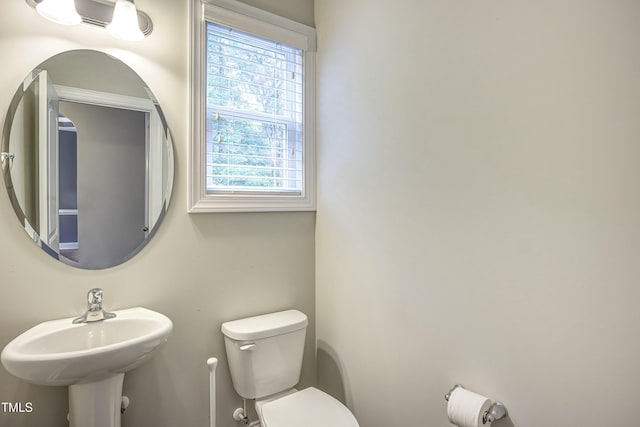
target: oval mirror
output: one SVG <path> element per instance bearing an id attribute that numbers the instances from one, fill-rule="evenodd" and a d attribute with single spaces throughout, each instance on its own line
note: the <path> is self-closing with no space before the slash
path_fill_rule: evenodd
<path id="1" fill-rule="evenodd" d="M 20 85 L 9 107 L 2 136 L 1 165 L 8 194 L 14 209 L 29 236 L 48 254 L 68 265 L 88 269 L 104 269 L 123 263 L 140 251 L 158 229 L 168 207 L 173 181 L 173 147 L 170 133 L 159 105 L 143 80 L 123 62 L 102 52 L 87 50 L 76 50 L 61 53 L 48 59 L 31 72 Z"/>

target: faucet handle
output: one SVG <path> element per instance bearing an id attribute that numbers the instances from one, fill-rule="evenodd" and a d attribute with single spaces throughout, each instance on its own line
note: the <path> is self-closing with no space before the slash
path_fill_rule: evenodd
<path id="1" fill-rule="evenodd" d="M 100 288 L 94 288 L 89 290 L 87 296 L 88 307 L 90 311 L 102 310 L 102 305 L 103 295 L 104 291 Z"/>

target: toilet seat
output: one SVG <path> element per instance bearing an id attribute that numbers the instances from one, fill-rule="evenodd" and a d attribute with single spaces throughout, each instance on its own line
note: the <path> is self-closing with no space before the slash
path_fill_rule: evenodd
<path id="1" fill-rule="evenodd" d="M 309 387 L 303 390 L 289 394 L 271 401 L 261 404 L 262 427 L 298 427 L 302 425 L 306 427 L 359 427 L 356 419 L 346 406 L 329 395 L 313 387 Z"/>

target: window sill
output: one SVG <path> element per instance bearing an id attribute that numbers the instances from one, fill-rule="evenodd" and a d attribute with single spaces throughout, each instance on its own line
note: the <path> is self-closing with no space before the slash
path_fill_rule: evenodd
<path id="1" fill-rule="evenodd" d="M 265 195 L 225 194 L 217 194 L 215 195 L 207 195 L 201 198 L 190 206 L 189 213 L 241 212 L 273 212 L 296 211 L 316 211 L 315 201 L 310 198 L 301 196 L 274 196 L 273 194 Z"/>

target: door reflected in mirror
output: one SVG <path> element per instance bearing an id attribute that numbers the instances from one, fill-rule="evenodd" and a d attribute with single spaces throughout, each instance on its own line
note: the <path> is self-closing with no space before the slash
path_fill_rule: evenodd
<path id="1" fill-rule="evenodd" d="M 98 51 L 79 50 L 61 53 L 47 60 L 30 73 L 20 85 L 9 109 L 3 132 L 2 151 L 2 169 L 9 196 L 18 218 L 31 238 L 48 254 L 71 266 L 88 269 L 100 269 L 112 267 L 129 259 L 141 250 L 157 230 L 169 204 L 173 179 L 173 147 L 169 131 L 160 108 L 148 87 L 133 70 L 117 59 Z"/>

